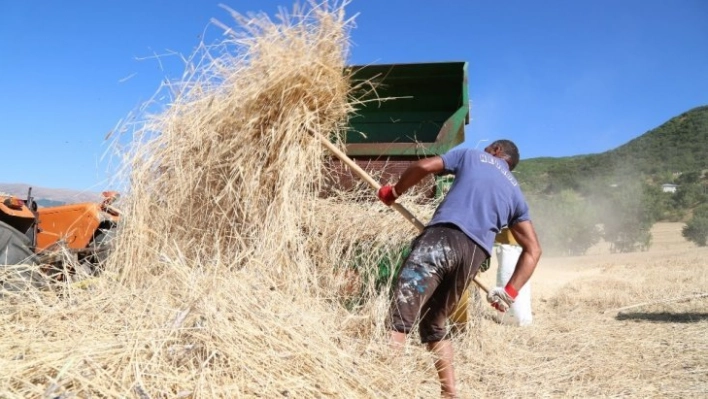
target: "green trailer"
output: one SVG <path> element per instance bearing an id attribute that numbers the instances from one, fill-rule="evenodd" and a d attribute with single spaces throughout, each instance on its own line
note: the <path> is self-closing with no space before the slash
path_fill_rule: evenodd
<path id="1" fill-rule="evenodd" d="M 433 63 L 363 65 L 351 66 L 353 94 L 362 101 L 350 116 L 349 127 L 345 137 L 345 153 L 365 170 L 385 182 L 396 179 L 407 166 L 421 158 L 442 154 L 465 141 L 464 129 L 470 118 L 466 62 L 437 62 Z M 335 166 L 338 171 L 340 188 L 350 188 L 357 179 L 342 165 Z M 423 182 L 430 197 L 441 191 L 437 187 L 445 184 L 431 178 L 429 182 Z"/>
<path id="2" fill-rule="evenodd" d="M 442 63 L 374 65 L 352 67 L 352 83 L 355 88 L 355 95 L 359 94 L 363 102 L 349 120 L 350 130 L 346 136 L 347 152 L 348 156 L 414 156 L 421 157 L 441 154 L 464 141 L 464 126 L 469 123 L 469 104 L 467 84 L 467 62 L 448 62 Z"/>

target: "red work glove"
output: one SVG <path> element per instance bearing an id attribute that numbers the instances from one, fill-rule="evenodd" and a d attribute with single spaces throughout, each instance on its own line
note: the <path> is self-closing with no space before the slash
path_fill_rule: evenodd
<path id="1" fill-rule="evenodd" d="M 518 292 L 511 285 L 507 284 L 505 288 L 499 287 L 495 288 L 488 293 L 487 298 L 488 302 L 496 309 L 501 312 L 506 312 L 513 303 L 518 294 Z"/>
<path id="2" fill-rule="evenodd" d="M 398 195 L 395 191 L 394 187 L 388 184 L 381 187 L 378 192 L 378 198 L 385 204 L 389 206 L 393 204 L 398 197 Z"/>

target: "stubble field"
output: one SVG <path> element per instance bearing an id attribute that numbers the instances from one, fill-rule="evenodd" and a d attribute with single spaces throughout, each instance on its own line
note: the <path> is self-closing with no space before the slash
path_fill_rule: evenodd
<path id="1" fill-rule="evenodd" d="M 699 248 L 683 239 L 680 223 L 657 223 L 653 229 L 653 246 L 646 252 L 623 254 L 611 254 L 601 245 L 592 249 L 587 256 L 542 259 L 532 280 L 533 326 L 521 328 L 497 325 L 489 319 L 484 319 L 479 346 L 475 348 L 472 337 L 465 337 L 458 345 L 463 348 L 459 361 L 460 375 L 469 383 L 480 380 L 489 381 L 488 389 L 468 391 L 469 397 L 704 397 L 708 392 L 708 298 L 699 296 L 708 292 L 708 248 Z M 494 283 L 494 274 L 488 274 L 482 278 L 490 284 Z M 475 372 L 465 371 L 465 362 L 475 365 Z M 621 310 L 613 310 L 643 303 L 649 304 Z M 691 296 L 695 298 L 688 300 L 674 300 Z"/>

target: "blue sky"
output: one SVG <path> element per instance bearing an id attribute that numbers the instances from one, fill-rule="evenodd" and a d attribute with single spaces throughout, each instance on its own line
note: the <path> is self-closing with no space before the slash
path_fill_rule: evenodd
<path id="1" fill-rule="evenodd" d="M 699 0 L 485 1 L 451 1 L 354 0 L 348 7 L 349 15 L 358 14 L 352 35 L 351 64 L 374 63 L 469 61 L 469 86 L 473 118 L 467 129 L 467 145 L 474 146 L 479 140 L 506 137 L 518 142 L 523 157 L 562 156 L 600 152 L 617 147 L 687 110 L 708 103 L 708 1 Z M 264 11 L 273 15 L 278 6 L 292 6 L 292 1 L 129 0 L 115 1 L 0 1 L 0 136 L 4 167 L 0 169 L 0 182 L 22 182 L 39 186 L 98 191 L 109 185 L 105 135 L 122 119 L 153 95 L 164 77 L 178 77 L 183 67 L 177 56 L 154 58 L 155 54 L 191 53 L 205 31 L 212 38 L 218 28 L 209 25 L 211 17 L 230 24 L 230 15 L 217 5 L 221 2 L 238 11 Z"/>

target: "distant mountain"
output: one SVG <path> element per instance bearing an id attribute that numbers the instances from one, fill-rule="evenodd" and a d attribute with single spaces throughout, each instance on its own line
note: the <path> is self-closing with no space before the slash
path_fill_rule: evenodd
<path id="1" fill-rule="evenodd" d="M 36 199 L 35 201 L 39 207 L 51 207 L 56 206 L 63 205 L 67 204 L 65 203 L 67 202 L 44 199 Z"/>
<path id="2" fill-rule="evenodd" d="M 32 195 L 40 206 L 49 206 L 67 203 L 92 202 L 101 200 L 101 195 L 97 192 L 83 191 L 64 189 L 60 189 L 41 187 L 20 183 L 0 183 L 0 192 L 6 193 L 21 198 L 27 198 L 29 187 L 32 187 Z"/>
<path id="3" fill-rule="evenodd" d="M 522 160 L 515 172 L 525 191 L 532 192 L 557 192 L 564 189 L 582 190 L 582 183 L 591 179 L 621 180 L 641 176 L 656 183 L 669 183 L 683 173 L 693 172 L 700 174 L 708 168 L 708 106 L 701 106 L 688 111 L 671 119 L 660 126 L 638 137 L 615 149 L 603 153 L 568 157 L 551 158 L 547 157 Z"/>

